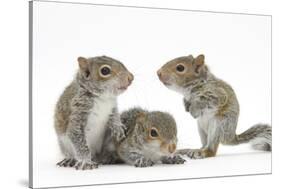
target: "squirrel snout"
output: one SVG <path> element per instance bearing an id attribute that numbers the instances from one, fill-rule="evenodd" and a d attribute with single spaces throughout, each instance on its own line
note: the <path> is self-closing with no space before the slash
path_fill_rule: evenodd
<path id="1" fill-rule="evenodd" d="M 128 81 L 130 85 L 134 79 L 134 78 L 133 74 L 129 73 L 128 77 Z"/>
<path id="2" fill-rule="evenodd" d="M 160 68 L 157 72 L 158 78 L 162 81 L 166 80 L 165 79 L 163 76 L 162 70 Z"/>
<path id="3" fill-rule="evenodd" d="M 166 84 L 169 84 L 167 83 L 169 79 L 169 76 L 167 74 L 163 73 L 162 69 L 159 69 L 157 72 L 157 74 L 160 80 L 161 81 Z"/>
<path id="4" fill-rule="evenodd" d="M 160 78 L 162 73 L 161 74 L 161 70 L 160 68 L 157 72 L 158 77 Z"/>

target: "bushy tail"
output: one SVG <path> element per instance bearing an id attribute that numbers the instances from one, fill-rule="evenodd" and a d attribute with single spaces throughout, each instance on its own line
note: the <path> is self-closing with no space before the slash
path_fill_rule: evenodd
<path id="1" fill-rule="evenodd" d="M 266 124 L 256 124 L 244 132 L 238 135 L 236 135 L 235 139 L 232 144 L 240 144 L 249 142 L 251 143 L 253 148 L 257 150 L 270 151 L 272 150 L 272 127 Z"/>

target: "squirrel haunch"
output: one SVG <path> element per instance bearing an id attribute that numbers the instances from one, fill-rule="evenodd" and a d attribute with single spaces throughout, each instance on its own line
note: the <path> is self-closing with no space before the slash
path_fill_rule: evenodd
<path id="1" fill-rule="evenodd" d="M 198 120 L 198 129 L 202 144 L 202 148 L 193 150 L 191 149 L 187 149 L 179 150 L 178 153 L 187 155 L 192 158 L 202 158 L 215 156 L 219 145 L 219 143 L 231 145 L 234 145 L 247 142 L 251 142 L 253 147 L 260 150 L 271 151 L 271 143 L 272 131 L 271 126 L 264 124 L 258 124 L 239 135 L 236 134 L 236 130 L 239 114 L 239 103 L 234 91 L 230 85 L 213 75 L 205 64 L 205 59 L 204 55 L 200 55 L 194 58 L 191 54 L 188 56 L 178 57 L 168 62 L 160 68 L 157 72 L 160 81 L 168 88 L 178 92 L 184 96 L 184 104 L 185 110 L 191 114 L 194 118 Z"/>

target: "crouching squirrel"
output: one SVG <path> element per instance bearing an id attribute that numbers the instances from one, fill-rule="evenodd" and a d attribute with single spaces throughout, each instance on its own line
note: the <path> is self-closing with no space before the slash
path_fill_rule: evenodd
<path id="1" fill-rule="evenodd" d="M 173 164 L 182 164 L 186 161 L 179 156 L 181 155 L 175 155 L 174 153 L 176 149 L 177 141 L 177 132 L 176 123 L 174 119 L 170 114 L 158 111 L 154 111 L 150 112 L 139 108 L 133 108 L 126 111 L 121 114 L 121 121 L 125 127 L 125 133 L 126 137 L 122 141 L 117 144 L 117 153 L 120 158 L 126 163 L 138 167 L 146 167 L 151 166 L 156 163 Z"/>
<path id="2" fill-rule="evenodd" d="M 117 108 L 117 96 L 126 90 L 133 80 L 133 76 L 120 61 L 106 56 L 97 56 L 99 57 L 88 58 L 80 57 L 78 58 L 79 70 L 74 79 L 66 88 L 58 101 L 55 110 L 55 128 L 58 138 L 60 148 L 65 158 L 57 164 L 60 166 L 69 167 L 74 167 L 81 170 L 97 168 L 99 161 L 98 159 L 103 148 L 107 148 L 103 145 L 111 145 L 103 143 L 106 129 L 110 129 L 112 138 L 117 141 L 119 141 L 125 137 L 122 123 L 121 123 Z"/>
<path id="3" fill-rule="evenodd" d="M 168 88 L 178 92 L 184 96 L 184 104 L 185 110 L 191 114 L 197 120 L 198 126 L 198 130 L 202 144 L 202 149 L 185 149 L 177 151 L 180 154 L 184 154 L 192 158 L 203 158 L 215 156 L 220 143 L 228 145 L 235 145 L 248 142 L 251 142 L 253 147 L 258 150 L 271 151 L 272 127 L 266 124 L 259 124 L 255 125 L 241 134 L 236 135 L 236 130 L 239 113 L 239 106 L 237 98 L 234 91 L 230 85 L 213 75 L 205 64 L 204 55 L 200 55 L 195 58 L 191 55 L 173 59 L 161 67 L 157 72 L 160 81 Z"/>

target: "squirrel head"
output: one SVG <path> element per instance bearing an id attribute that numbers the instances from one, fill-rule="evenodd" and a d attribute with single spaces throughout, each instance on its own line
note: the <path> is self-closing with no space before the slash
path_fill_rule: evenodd
<path id="1" fill-rule="evenodd" d="M 99 57 L 88 58 L 80 57 L 79 56 L 77 60 L 79 65 L 79 70 L 77 78 L 78 78 L 80 84 L 91 92 L 96 93 L 107 93 L 115 95 L 118 95 L 127 89 L 127 88 L 131 83 L 133 81 L 134 77 L 121 62 L 112 58 L 105 56 L 97 56 Z"/>
<path id="2" fill-rule="evenodd" d="M 206 67 L 205 62 L 205 58 L 203 54 L 201 54 L 195 58 L 191 55 L 187 56 L 179 57 L 172 60 L 163 65 L 157 72 L 160 81 L 167 87 L 179 92 L 190 86 L 191 86 L 199 81 L 206 79 L 208 71 L 207 65 Z"/>
<path id="3" fill-rule="evenodd" d="M 144 143 L 144 145 L 153 150 L 156 152 L 160 152 L 163 154 L 168 155 L 174 153 L 176 149 L 177 141 L 177 130 L 176 123 L 174 119 L 170 114 L 158 111 L 154 111 L 152 112 L 142 112 L 137 116 L 136 123 L 136 128 L 138 129 L 138 133 L 142 136 Z"/>

